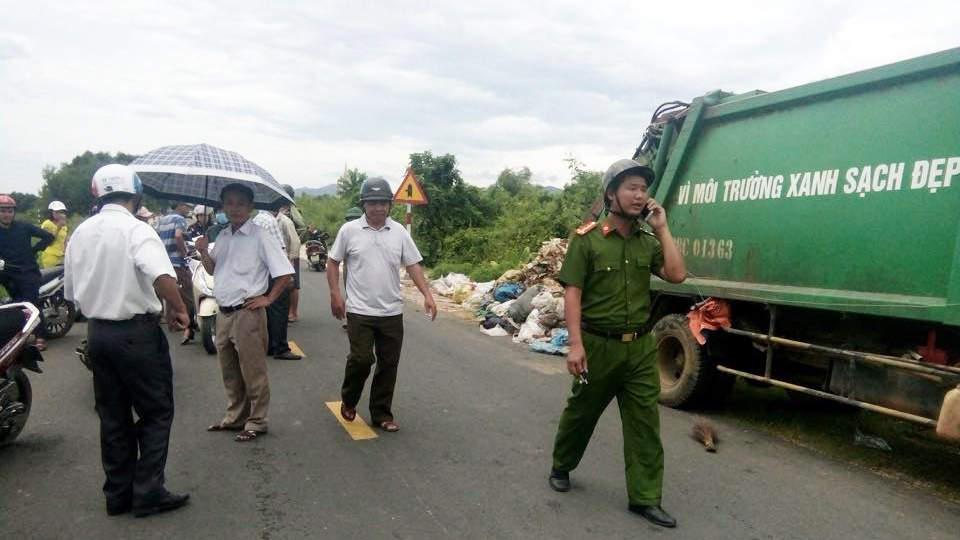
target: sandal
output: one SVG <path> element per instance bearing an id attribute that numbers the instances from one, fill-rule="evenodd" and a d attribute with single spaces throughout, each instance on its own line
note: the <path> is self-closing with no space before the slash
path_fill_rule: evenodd
<path id="1" fill-rule="evenodd" d="M 256 439 L 260 436 L 265 435 L 265 432 L 259 432 L 252 430 L 244 430 L 237 435 L 234 440 L 237 442 L 248 442 L 252 441 Z"/>
<path id="2" fill-rule="evenodd" d="M 382 429 L 387 432 L 396 432 L 400 429 L 398 425 L 392 420 L 384 420 L 379 422 L 378 426 Z"/>
<path id="3" fill-rule="evenodd" d="M 355 408 L 348 407 L 343 403 L 341 403 L 340 413 L 343 419 L 351 423 L 356 417 L 357 412 Z"/>
<path id="4" fill-rule="evenodd" d="M 226 426 L 221 423 L 217 423 L 209 426 L 205 430 L 209 432 L 226 431 L 240 431 L 244 428 L 241 426 Z"/>

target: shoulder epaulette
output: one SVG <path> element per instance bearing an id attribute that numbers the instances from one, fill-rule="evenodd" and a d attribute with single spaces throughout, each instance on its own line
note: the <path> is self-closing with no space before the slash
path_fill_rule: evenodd
<path id="1" fill-rule="evenodd" d="M 597 226 L 597 221 L 591 221 L 587 223 L 576 229 L 576 234 L 582 236 L 587 234 Z"/>

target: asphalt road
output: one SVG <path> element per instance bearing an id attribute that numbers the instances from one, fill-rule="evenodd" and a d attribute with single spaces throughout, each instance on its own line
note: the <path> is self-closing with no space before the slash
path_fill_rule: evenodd
<path id="1" fill-rule="evenodd" d="M 572 474 L 574 489 L 564 495 L 550 490 L 546 481 L 553 438 L 570 382 L 559 358 L 530 353 L 502 338 L 485 337 L 473 326 L 444 313 L 432 324 L 414 304 L 407 305 L 405 346 L 394 409 L 402 431 L 367 440 L 353 440 L 324 404 L 338 399 L 348 341 L 338 322 L 330 317 L 324 275 L 305 270 L 301 321 L 290 326 L 291 337 L 309 356 L 302 362 L 270 360 L 272 400 L 269 436 L 241 445 L 225 433 L 205 433 L 204 427 L 222 417 L 224 400 L 217 362 L 196 344 L 184 347 L 174 344 L 176 414 L 167 469 L 167 487 L 193 496 L 183 510 L 147 518 L 107 517 L 102 502 L 97 420 L 93 408 L 91 377 L 71 353 L 86 328 L 81 324 L 47 351 L 44 374 L 32 375 L 35 405 L 23 435 L 12 445 L 0 450 L 0 531 L 9 539 L 328 539 L 537 539 L 630 538 L 641 536 L 700 539 L 816 538 L 821 539 L 957 539 L 960 529 L 960 508 L 862 469 L 827 459 L 765 435 L 718 424 L 723 440 L 718 454 L 708 454 L 688 437 L 692 416 L 669 408 L 661 411 L 666 456 L 665 507 L 679 519 L 678 530 L 659 529 L 626 511 L 619 418 L 613 406 L 603 415 L 581 467 Z M 370 420 L 363 401 L 360 416 Z"/>

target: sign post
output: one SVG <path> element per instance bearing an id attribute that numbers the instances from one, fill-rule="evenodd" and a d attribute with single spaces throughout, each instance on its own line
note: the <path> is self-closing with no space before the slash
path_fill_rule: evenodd
<path id="1" fill-rule="evenodd" d="M 428 199 L 426 193 L 411 167 L 408 167 L 404 179 L 398 189 L 394 196 L 395 203 L 405 203 L 407 210 L 405 222 L 407 231 L 412 234 L 412 209 L 413 205 L 423 205 L 428 204 Z"/>

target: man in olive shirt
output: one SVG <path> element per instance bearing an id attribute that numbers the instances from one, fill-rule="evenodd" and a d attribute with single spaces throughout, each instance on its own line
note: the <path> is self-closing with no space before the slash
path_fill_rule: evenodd
<path id="1" fill-rule="evenodd" d="M 655 176 L 646 163 L 625 159 L 614 163 L 603 176 L 604 201 L 609 217 L 601 224 L 593 222 L 578 229 L 571 241 L 558 279 L 565 287 L 565 311 L 570 337 L 570 350 L 567 362 L 568 371 L 575 377 L 571 396 L 560 420 L 553 455 L 553 466 L 549 480 L 552 488 L 561 492 L 570 490 L 569 473 L 579 464 L 598 419 L 611 400 L 616 396 L 622 421 L 629 509 L 656 524 L 674 528 L 677 522 L 660 507 L 663 473 L 663 451 L 660 439 L 658 410 L 659 378 L 656 362 L 656 346 L 647 324 L 650 314 L 649 275 L 656 274 L 669 282 L 680 283 L 686 278 L 685 265 L 667 224 L 665 211 L 646 193 Z M 653 235 L 641 227 L 639 220 L 644 215 L 653 230 Z"/>

